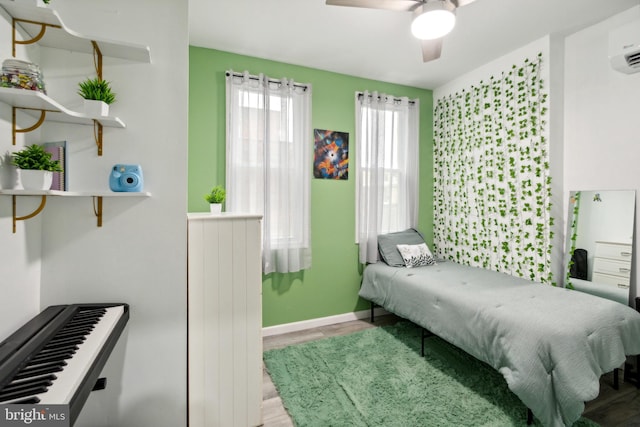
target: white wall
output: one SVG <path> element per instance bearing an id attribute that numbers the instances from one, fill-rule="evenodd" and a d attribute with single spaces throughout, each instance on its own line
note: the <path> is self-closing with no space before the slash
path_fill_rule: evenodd
<path id="1" fill-rule="evenodd" d="M 537 57 L 538 53 L 542 53 L 545 59 L 549 56 L 550 37 L 543 37 L 480 67 L 433 90 L 434 101 L 468 88 L 473 85 L 477 85 L 483 80 L 487 80 L 493 75 L 498 75 L 503 72 L 511 70 L 512 65 L 518 65 L 526 58 L 533 58 Z M 542 66 L 542 73 L 545 77 L 549 75 L 549 61 L 543 61 Z"/>
<path id="2" fill-rule="evenodd" d="M 1 271 L 0 288 L 0 341 L 39 312 L 40 301 L 39 293 L 41 241 L 40 230 L 41 217 L 37 217 L 31 220 L 30 228 L 25 231 L 23 222 L 18 223 L 18 233 L 12 234 L 12 199 L 8 196 L 0 196 L 0 260 Z M 12 188 L 17 179 L 17 174 L 14 167 L 10 165 L 11 159 L 10 153 L 19 149 L 25 144 L 37 141 L 40 137 L 40 130 L 27 134 L 19 134 L 17 138 L 18 145 L 13 147 L 11 141 L 11 126 L 12 108 L 8 105 L 0 102 L 0 166 L 0 188 Z M 12 29 L 10 17 L 0 8 L 0 54 L 0 62 L 9 57 L 11 50 Z M 39 50 L 35 45 L 28 48 L 18 46 L 17 53 L 19 58 L 38 63 L 40 58 Z M 18 216 L 26 215 L 34 210 L 39 202 L 31 198 L 18 201 Z M 26 120 L 26 115 L 18 112 L 18 122 L 20 126 L 29 126 L 34 123 L 33 119 Z"/>
<path id="3" fill-rule="evenodd" d="M 116 163 L 141 163 L 144 172 L 145 188 L 153 197 L 145 199 L 104 199 L 103 227 L 97 228 L 91 198 L 49 198 L 44 212 L 38 217 L 20 224 L 17 234 L 11 235 L 11 197 L 0 196 L 0 231 L 2 242 L 3 277 L 0 287 L 3 296 L 0 300 L 0 339 L 47 305 L 80 302 L 127 302 L 131 308 L 131 319 L 105 369 L 108 379 L 107 390 L 92 393 L 76 426 L 182 426 L 186 424 L 186 229 L 188 86 L 188 41 L 187 2 L 167 0 L 53 0 L 50 5 L 57 10 L 69 27 L 82 34 L 150 46 L 152 64 L 143 64 L 104 57 L 104 78 L 110 81 L 119 98 L 111 112 L 126 123 L 126 129 L 104 128 L 104 156 L 97 157 L 91 127 L 47 123 L 41 130 L 42 141 L 66 139 L 70 145 L 70 186 L 71 190 L 108 189 L 109 168 Z M 75 94 L 77 82 L 94 74 L 91 56 L 58 49 L 40 48 L 40 60 L 51 96 L 70 108 L 79 108 L 80 98 Z M 3 45 L 10 42 L 11 32 L 3 31 L 0 36 Z M 3 151 L 11 133 L 1 140 Z M 0 106 L 2 118 L 7 119 L 6 111 Z"/>
<path id="4" fill-rule="evenodd" d="M 637 126 L 640 115 L 640 73 L 628 75 L 612 70 L 608 60 L 608 35 L 611 30 L 627 23 L 635 21 L 640 22 L 640 5 L 567 37 L 565 48 L 565 86 L 564 197 L 568 200 L 569 190 L 640 190 L 640 175 L 637 170 L 640 157 L 640 143 Z M 635 239 L 636 243 L 631 286 L 631 297 L 638 295 L 637 273 L 640 257 L 637 249 L 638 235 L 636 226 Z M 640 216 L 636 208 L 636 225 Z"/>

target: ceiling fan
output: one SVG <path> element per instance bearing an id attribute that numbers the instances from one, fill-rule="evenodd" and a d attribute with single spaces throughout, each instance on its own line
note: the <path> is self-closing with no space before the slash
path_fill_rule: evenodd
<path id="1" fill-rule="evenodd" d="M 358 7 L 413 12 L 414 16 L 411 27 L 412 34 L 421 41 L 422 46 L 423 62 L 431 61 L 440 58 L 442 46 L 442 38 L 452 30 L 455 24 L 455 10 L 476 0 L 326 0 L 326 5 Z"/>

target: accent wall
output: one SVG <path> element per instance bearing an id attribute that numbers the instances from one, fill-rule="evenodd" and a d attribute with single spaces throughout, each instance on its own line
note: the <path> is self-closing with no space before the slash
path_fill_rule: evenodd
<path id="1" fill-rule="evenodd" d="M 420 191 L 418 228 L 423 232 L 428 243 L 432 243 L 433 187 L 432 91 L 428 90 L 367 79 L 226 52 L 191 46 L 189 64 L 189 146 L 188 207 L 190 212 L 208 211 L 208 205 L 203 196 L 216 184 L 225 184 L 225 71 L 230 69 L 241 72 L 246 70 L 253 74 L 264 74 L 273 78 L 289 78 L 301 83 L 311 83 L 313 92 L 312 109 L 312 128 L 348 132 L 350 148 L 355 147 L 355 92 L 367 90 L 420 99 Z M 271 326 L 353 312 L 368 309 L 368 303 L 358 298 L 362 270 L 358 257 L 355 241 L 355 176 L 352 172 L 347 180 L 312 179 L 311 186 L 312 267 L 302 272 L 286 274 L 270 274 L 263 277 L 263 327 Z M 351 168 L 355 167 L 356 152 L 351 148 L 349 155 Z M 313 135 L 309 134 L 307 144 L 313 144 Z"/>

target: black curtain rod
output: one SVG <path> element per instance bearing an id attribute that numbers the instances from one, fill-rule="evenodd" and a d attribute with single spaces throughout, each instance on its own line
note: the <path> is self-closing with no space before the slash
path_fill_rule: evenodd
<path id="1" fill-rule="evenodd" d="M 359 99 L 363 97 L 365 93 L 361 92 L 357 92 L 357 95 Z M 392 98 L 394 102 L 401 102 L 402 100 L 403 99 L 399 98 L 394 97 Z M 415 101 L 413 100 L 408 100 L 409 104 L 415 104 Z M 374 96 L 370 93 L 369 93 L 368 97 L 372 97 Z M 378 94 L 378 100 L 382 99 L 381 98 L 380 94 L 379 96 Z"/>
<path id="2" fill-rule="evenodd" d="M 304 90 L 308 90 L 308 85 L 294 82 L 293 85 L 294 87 L 301 88 Z M 267 79 L 269 83 L 282 84 L 281 80 L 277 79 L 267 78 Z M 242 73 L 237 72 L 233 72 L 233 77 L 244 77 L 244 74 Z M 252 80 L 259 80 L 259 76 L 251 75 L 249 75 L 249 79 Z M 232 72 L 231 74 L 228 70 L 225 74 L 227 77 L 231 76 Z"/>

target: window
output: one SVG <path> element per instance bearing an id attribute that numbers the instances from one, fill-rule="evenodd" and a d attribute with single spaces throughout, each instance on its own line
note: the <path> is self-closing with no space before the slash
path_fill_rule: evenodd
<path id="1" fill-rule="evenodd" d="M 418 100 L 410 101 L 406 98 L 397 98 L 365 92 L 356 96 L 356 124 L 357 128 L 356 143 L 357 156 L 356 161 L 356 240 L 360 247 L 360 262 L 377 262 L 377 235 L 402 230 L 416 226 L 418 199 L 418 159 L 419 107 Z"/>
<path id="2" fill-rule="evenodd" d="M 311 166 L 309 161 L 310 149 L 308 138 L 311 134 L 310 123 L 311 89 L 310 85 L 300 85 L 287 80 L 277 81 L 260 76 L 227 72 L 227 210 L 233 212 L 248 212 L 263 214 L 263 272 L 295 272 L 310 267 L 309 195 Z"/>

